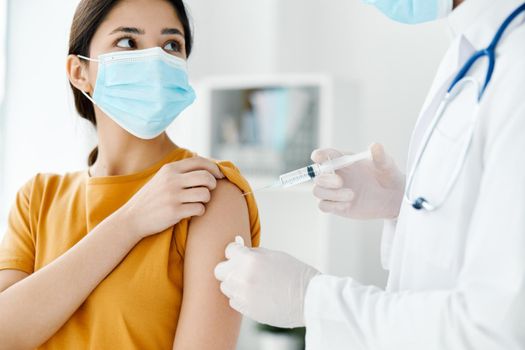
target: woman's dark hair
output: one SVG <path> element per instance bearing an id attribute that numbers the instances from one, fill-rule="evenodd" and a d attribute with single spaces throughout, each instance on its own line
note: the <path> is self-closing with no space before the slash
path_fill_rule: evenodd
<path id="1" fill-rule="evenodd" d="M 81 0 L 76 10 L 72 23 L 69 41 L 69 54 L 86 56 L 90 58 L 89 48 L 93 37 L 96 31 L 111 10 L 120 0 Z M 185 48 L 188 58 L 191 52 L 193 41 L 192 32 L 188 15 L 183 0 L 166 0 L 173 6 L 183 26 L 185 39 Z M 73 92 L 76 108 L 81 117 L 89 121 L 96 127 L 96 121 L 94 109 L 92 102 L 83 95 L 82 92 L 70 84 Z M 94 164 L 98 156 L 98 146 L 88 156 L 88 165 L 90 166 Z"/>

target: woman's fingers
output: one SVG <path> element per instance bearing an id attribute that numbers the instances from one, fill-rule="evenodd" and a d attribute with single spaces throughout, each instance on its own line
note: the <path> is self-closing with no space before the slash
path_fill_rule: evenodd
<path id="1" fill-rule="evenodd" d="M 180 193 L 179 198 L 180 202 L 185 203 L 208 203 L 211 199 L 211 193 L 209 189 L 205 187 L 194 187 L 196 188 L 186 189 Z"/>
<path id="2" fill-rule="evenodd" d="M 167 166 L 172 170 L 180 174 L 203 170 L 207 171 L 215 177 L 215 178 L 220 179 L 224 178 L 224 176 L 217 165 L 217 164 L 207 159 L 200 157 L 193 157 L 168 164 Z"/>
<path id="3" fill-rule="evenodd" d="M 144 186 L 130 199 L 123 210 L 127 213 L 133 227 L 137 227 L 137 235 L 142 238 L 156 233 L 176 224 L 186 218 L 204 215 L 206 209 L 205 204 L 211 200 L 211 192 L 217 187 L 217 180 L 225 177 L 214 162 L 197 157 L 167 164 Z"/>
<path id="4" fill-rule="evenodd" d="M 197 216 L 201 216 L 204 215 L 205 211 L 205 205 L 201 203 L 185 203 L 180 206 L 178 215 L 181 219 L 186 218 Z"/>
<path id="5" fill-rule="evenodd" d="M 201 187 L 205 187 L 211 190 L 215 190 L 217 183 L 217 179 L 209 172 L 205 170 L 198 170 L 179 175 L 177 177 L 178 184 L 183 188 Z"/>

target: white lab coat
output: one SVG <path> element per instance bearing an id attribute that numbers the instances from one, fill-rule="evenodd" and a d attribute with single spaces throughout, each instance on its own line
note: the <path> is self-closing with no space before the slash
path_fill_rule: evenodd
<path id="1" fill-rule="evenodd" d="M 382 262 L 390 272 L 387 290 L 364 285 L 352 279 L 321 275 L 314 278 L 308 287 L 305 303 L 305 315 L 307 330 L 307 350 L 369 349 L 374 350 L 454 350 L 525 349 L 525 23 L 522 14 L 509 29 L 499 46 L 495 73 L 479 107 L 479 119 L 468 156 L 455 186 L 442 208 L 434 212 L 416 211 L 404 202 L 397 222 L 386 222 L 382 250 Z M 468 0 L 451 14 L 449 21 L 456 38 L 445 56 L 413 133 L 409 154 L 409 167 L 421 143 L 421 136 L 426 129 L 453 76 L 474 50 L 487 46 L 502 22 L 524 0 Z M 451 160 L 457 161 L 458 153 L 468 129 L 466 125 L 476 106 L 475 96 L 467 89 L 451 105 L 430 141 L 414 183 L 414 194 L 426 196 L 430 200 L 440 197 L 444 184 L 451 176 Z M 483 81 L 486 69 L 486 61 L 474 68 L 472 75 Z"/>

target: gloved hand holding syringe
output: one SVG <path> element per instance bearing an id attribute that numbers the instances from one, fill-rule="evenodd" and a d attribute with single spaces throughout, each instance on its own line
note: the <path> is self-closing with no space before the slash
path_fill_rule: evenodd
<path id="1" fill-rule="evenodd" d="M 284 174 L 280 175 L 278 180 L 274 183 L 270 185 L 245 194 L 246 195 L 260 190 L 272 188 L 286 188 L 310 181 L 322 174 L 327 173 L 332 173 L 338 170 L 346 167 L 356 162 L 366 159 L 371 159 L 371 152 L 369 150 L 363 152 L 351 155 L 346 155 L 320 163 L 313 164 Z"/>

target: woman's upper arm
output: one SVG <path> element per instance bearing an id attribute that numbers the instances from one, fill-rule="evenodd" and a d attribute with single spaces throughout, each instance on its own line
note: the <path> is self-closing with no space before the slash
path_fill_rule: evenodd
<path id="1" fill-rule="evenodd" d="M 203 349 L 228 350 L 235 349 L 240 326 L 241 317 L 237 312 L 230 308 L 227 298 L 220 292 L 219 283 L 215 278 L 213 272 L 216 265 L 223 260 L 225 247 L 239 234 L 243 237 L 247 245 L 251 243 L 251 235 L 247 204 L 240 190 L 226 179 L 218 183 L 217 188 L 213 191 L 211 200 L 208 204 L 205 215 L 191 220 L 186 246 L 184 265 L 184 293 L 180 317 L 174 344 L 174 349 Z"/>
<path id="2" fill-rule="evenodd" d="M 17 270 L 0 270 L 0 293 L 1 293 L 13 285 L 30 275 L 25 272 Z"/>
<path id="3" fill-rule="evenodd" d="M 0 240 L 0 293 L 23 279 L 33 272 L 34 265 L 35 249 L 34 239 L 31 228 L 30 205 L 30 200 L 34 179 L 32 179 L 23 186 L 17 194 L 16 199 L 10 211 L 8 218 L 8 227 L 2 240 Z"/>

